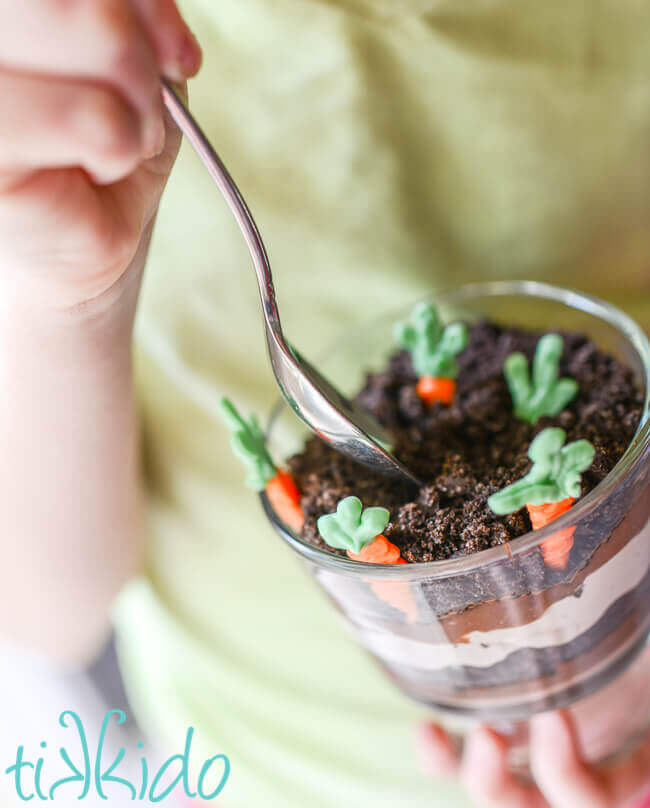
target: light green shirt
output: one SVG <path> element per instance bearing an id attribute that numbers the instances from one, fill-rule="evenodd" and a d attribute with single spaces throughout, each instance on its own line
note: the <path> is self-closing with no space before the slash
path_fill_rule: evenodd
<path id="1" fill-rule="evenodd" d="M 205 50 L 204 70 L 191 87 L 191 105 L 248 198 L 269 249 L 286 332 L 307 356 L 315 354 L 348 323 L 445 286 L 482 278 L 540 279 L 594 291 L 650 323 L 650 8 L 644 0 L 545 0 L 188 0 L 183 4 Z M 137 362 L 149 498 L 148 574 L 125 590 L 115 611 L 123 670 L 138 717 L 157 741 L 181 747 L 186 727 L 193 724 L 206 754 L 228 753 L 233 771 L 223 796 L 227 808 L 371 808 L 466 806 L 455 786 L 435 784 L 416 773 L 411 744 L 413 719 L 427 713 L 404 699 L 347 634 L 338 616 L 266 523 L 254 495 L 245 490 L 217 406 L 226 393 L 243 409 L 266 413 L 278 395 L 267 362 L 254 280 L 245 248 L 224 203 L 194 154 L 185 146 L 160 210 L 137 326 Z"/>

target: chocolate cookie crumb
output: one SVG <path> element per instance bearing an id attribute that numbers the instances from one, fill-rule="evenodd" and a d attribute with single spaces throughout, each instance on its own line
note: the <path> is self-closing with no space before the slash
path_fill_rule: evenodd
<path id="1" fill-rule="evenodd" d="M 487 507 L 488 496 L 524 475 L 531 466 L 526 452 L 533 437 L 547 426 L 561 426 L 567 433 L 567 442 L 586 437 L 596 448 L 595 462 L 583 476 L 583 495 L 593 488 L 609 473 L 629 445 L 641 416 L 642 397 L 630 369 L 600 350 L 582 334 L 564 332 L 564 349 L 559 373 L 574 377 L 580 386 L 578 396 L 555 418 L 542 417 L 534 427 L 515 418 L 503 371 L 503 360 L 514 351 L 522 351 L 531 361 L 540 333 L 503 328 L 486 321 L 470 327 L 468 347 L 458 358 L 460 370 L 456 395 L 451 407 L 436 404 L 428 410 L 416 395 L 416 377 L 408 352 L 400 351 L 390 359 L 386 371 L 370 374 L 356 400 L 393 432 L 395 454 L 425 482 L 419 492 L 394 480 L 376 474 L 337 453 L 315 437 L 308 441 L 303 452 L 289 459 L 288 466 L 302 494 L 301 504 L 305 517 L 303 537 L 318 546 L 325 547 L 315 524 L 320 515 L 334 511 L 339 500 L 350 495 L 358 496 L 365 506 L 385 506 L 392 514 L 384 535 L 397 545 L 407 562 L 428 562 L 476 552 L 508 542 L 531 529 L 526 509 L 508 516 L 497 516 Z"/>

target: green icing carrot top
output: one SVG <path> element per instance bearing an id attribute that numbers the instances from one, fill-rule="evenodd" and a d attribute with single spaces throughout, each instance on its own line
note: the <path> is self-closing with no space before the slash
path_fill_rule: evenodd
<path id="1" fill-rule="evenodd" d="M 267 449 L 265 437 L 255 415 L 250 415 L 248 421 L 243 418 L 229 400 L 224 397 L 220 403 L 220 410 L 231 431 L 231 437 L 230 441 L 233 452 L 243 463 L 247 472 L 246 485 L 254 490 L 262 491 L 270 479 L 276 475 L 277 469 Z"/>
<path id="2" fill-rule="evenodd" d="M 578 392 L 578 383 L 573 379 L 567 378 L 559 379 L 559 363 L 563 348 L 563 340 L 558 334 L 546 334 L 538 341 L 532 365 L 532 379 L 529 369 L 528 361 L 523 353 L 517 352 L 510 354 L 504 364 L 504 374 L 513 400 L 515 416 L 534 425 L 541 416 L 554 416 L 563 410 Z"/>
<path id="3" fill-rule="evenodd" d="M 395 338 L 402 347 L 410 352 L 414 369 L 420 377 L 433 377 L 456 378 L 459 371 L 456 356 L 467 346 L 467 327 L 462 323 L 452 323 L 444 328 L 435 306 L 429 303 L 419 303 L 414 308 L 409 322 L 396 324 Z"/>
<path id="4" fill-rule="evenodd" d="M 372 542 L 386 527 L 390 518 L 389 510 L 382 507 L 369 507 L 364 509 L 360 500 L 354 496 L 349 496 L 339 502 L 335 513 L 327 514 L 320 517 L 317 522 L 319 533 L 329 546 L 359 554 L 364 547 Z"/>
<path id="5" fill-rule="evenodd" d="M 528 455 L 533 462 L 531 470 L 521 479 L 491 496 L 488 500 L 488 505 L 493 512 L 501 515 L 515 512 L 526 505 L 539 505 L 556 502 L 569 498 L 575 498 L 580 495 L 581 475 L 593 462 L 595 451 L 593 446 L 588 440 L 580 440 L 564 445 L 566 434 L 563 429 L 550 427 L 541 431 L 530 444 Z"/>

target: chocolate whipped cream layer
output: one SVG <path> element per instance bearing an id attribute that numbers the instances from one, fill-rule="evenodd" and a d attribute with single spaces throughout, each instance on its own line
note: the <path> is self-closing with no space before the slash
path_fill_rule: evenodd
<path id="1" fill-rule="evenodd" d="M 489 495 L 522 477 L 531 466 L 526 452 L 533 437 L 547 426 L 560 426 L 567 432 L 567 442 L 585 437 L 597 449 L 593 465 L 583 476 L 583 495 L 597 485 L 611 470 L 627 448 L 638 426 L 643 399 L 630 369 L 603 352 L 581 334 L 562 332 L 564 348 L 559 375 L 573 377 L 579 384 L 579 394 L 557 418 L 544 417 L 532 426 L 515 418 L 502 367 L 506 356 L 520 350 L 531 360 L 541 333 L 502 328 L 486 321 L 469 327 L 469 345 L 458 358 L 460 368 L 456 395 L 452 406 L 437 404 L 427 409 L 416 393 L 416 377 L 408 352 L 395 353 L 384 372 L 369 374 L 357 400 L 393 432 L 396 455 L 425 482 L 419 492 L 373 472 L 336 453 L 317 438 L 309 440 L 304 450 L 287 462 L 302 494 L 301 504 L 305 517 L 303 538 L 326 549 L 315 524 L 320 515 L 334 511 L 339 499 L 356 494 L 366 506 L 385 506 L 392 515 L 384 534 L 400 548 L 408 563 L 435 561 L 468 554 L 506 543 L 532 529 L 525 509 L 508 516 L 497 516 L 486 506 Z M 532 577 L 529 565 L 518 582 L 518 563 L 514 563 L 495 580 L 479 575 L 437 582 L 433 598 L 440 601 L 440 613 L 521 593 Z M 601 512 L 598 529 L 578 542 L 565 570 L 547 568 L 539 555 L 539 590 L 573 579 L 602 541 L 621 519 L 622 513 L 605 514 L 606 526 Z"/>

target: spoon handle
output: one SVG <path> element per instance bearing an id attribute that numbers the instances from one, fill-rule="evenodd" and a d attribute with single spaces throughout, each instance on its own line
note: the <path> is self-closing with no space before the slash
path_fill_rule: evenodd
<path id="1" fill-rule="evenodd" d="M 244 237 L 251 256 L 258 281 L 259 290 L 265 317 L 276 339 L 283 345 L 283 340 L 269 260 L 259 231 L 251 213 L 237 186 L 220 158 L 186 105 L 170 82 L 166 78 L 161 79 L 163 101 L 172 118 L 194 149 L 218 187 L 233 215 Z"/>
<path id="2" fill-rule="evenodd" d="M 162 78 L 163 101 L 172 118 L 189 141 L 220 190 L 230 209 L 246 241 L 255 269 L 265 322 L 265 332 L 271 363 L 276 379 L 284 397 L 291 407 L 310 429 L 335 448 L 359 461 L 413 483 L 417 483 L 416 479 L 377 439 L 387 444 L 391 440 L 385 429 L 353 402 L 348 401 L 311 365 L 285 342 L 281 328 L 269 260 L 258 229 L 240 192 L 225 166 L 172 84 Z"/>

